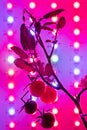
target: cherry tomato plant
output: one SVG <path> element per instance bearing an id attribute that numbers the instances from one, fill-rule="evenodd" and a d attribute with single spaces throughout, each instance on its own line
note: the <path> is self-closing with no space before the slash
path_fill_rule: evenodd
<path id="1" fill-rule="evenodd" d="M 32 95 L 40 98 L 41 100 L 42 101 L 48 104 L 51 103 L 55 102 L 57 95 L 57 91 L 61 90 L 65 92 L 74 103 L 79 110 L 79 114 L 83 123 L 86 129 L 87 127 L 87 122 L 85 118 L 86 114 L 83 113 L 80 103 L 80 99 L 82 94 L 87 90 L 87 76 L 81 80 L 80 87 L 82 87 L 82 90 L 75 96 L 74 96 L 69 92 L 68 91 L 59 79 L 59 78 L 56 74 L 51 61 L 51 58 L 54 51 L 54 48 L 55 44 L 58 44 L 58 37 L 57 37 L 59 30 L 60 30 L 65 26 L 66 22 L 65 17 L 59 15 L 65 11 L 64 9 L 58 9 L 51 12 L 46 13 L 48 14 L 43 15 L 43 17 L 38 19 L 31 14 L 28 10 L 24 9 L 23 14 L 23 22 L 20 28 L 20 41 L 22 48 L 20 48 L 16 46 L 11 47 L 11 48 L 19 57 L 14 62 L 15 65 L 21 69 L 23 69 L 28 72 L 29 81 L 29 85 L 27 85 L 31 94 Z M 50 113 L 43 113 L 41 117 L 41 123 L 42 127 L 47 128 L 47 127 L 50 128 L 53 126 L 54 120 L 54 116 Z M 26 112 L 28 113 L 32 113 L 36 111 L 37 110 L 37 106 L 36 103 L 31 100 L 30 100 L 26 102 L 25 101 L 24 107 Z M 54 28 L 56 29 L 55 34 L 56 35 L 52 35 L 52 38 L 44 40 L 43 42 L 43 37 L 41 37 L 41 34 L 43 30 L 52 34 Z M 37 48 L 38 44 L 43 51 L 46 59 L 47 60 L 43 62 L 39 56 L 36 48 Z M 50 21 L 50 18 L 58 15 L 59 19 L 57 22 L 54 22 Z M 32 22 L 27 25 L 27 20 L 26 16 L 30 18 Z M 51 48 L 50 47 L 50 52 L 47 51 L 48 48 L 46 46 L 47 43 L 49 43 Z M 49 118 L 49 126 L 45 126 L 47 125 L 46 122 Z M 28 108 L 31 106 L 32 106 L 34 111 L 32 111 Z M 55 85 L 53 83 L 54 81 L 56 84 L 56 88 Z M 31 34 L 31 30 L 32 31 L 34 35 Z M 50 94 L 52 97 L 52 98 L 49 96 Z M 32 76 L 31 74 L 32 72 Z"/>

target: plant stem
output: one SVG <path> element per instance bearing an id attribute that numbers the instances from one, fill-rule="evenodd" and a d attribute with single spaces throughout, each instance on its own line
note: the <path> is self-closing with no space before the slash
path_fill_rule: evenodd
<path id="1" fill-rule="evenodd" d="M 77 107 L 79 111 L 80 117 L 86 129 L 87 129 L 87 124 L 86 119 L 82 116 L 81 115 L 83 114 L 80 104 L 78 100 L 79 97 L 80 99 L 81 94 L 87 89 L 85 89 L 78 94 L 78 98 L 74 98 L 70 93 L 71 92 L 67 92 L 69 91 L 65 89 L 65 88 L 56 75 L 54 71 L 53 70 L 53 75 L 57 82 L 59 86 L 59 87 L 54 88 L 58 90 L 59 90 L 59 88 L 66 93 L 69 97 L 74 103 Z M 42 40 L 39 34 L 38 33 L 37 39 L 43 50 L 46 56 L 47 60 L 50 65 L 51 66 L 52 66 L 49 55 L 48 54 L 45 48 Z M 43 79 L 43 76 L 40 77 Z M 52 88 L 52 85 L 51 86 Z"/>

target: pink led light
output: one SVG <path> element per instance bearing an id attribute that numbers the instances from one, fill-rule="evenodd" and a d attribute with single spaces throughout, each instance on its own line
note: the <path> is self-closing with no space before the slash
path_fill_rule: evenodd
<path id="1" fill-rule="evenodd" d="M 14 73 L 14 69 L 9 69 L 8 71 L 8 75 L 11 76 L 13 76 L 15 72 Z"/>
<path id="2" fill-rule="evenodd" d="M 53 108 L 52 111 L 53 114 L 58 114 L 58 109 L 57 108 Z"/>
<path id="3" fill-rule="evenodd" d="M 54 35 L 56 35 L 56 31 L 58 30 L 54 29 L 52 33 Z"/>
<path id="4" fill-rule="evenodd" d="M 80 122 L 79 121 L 75 121 L 75 123 L 74 123 L 76 127 L 79 127 L 80 126 Z"/>
<path id="5" fill-rule="evenodd" d="M 8 2 L 6 6 L 8 7 L 6 8 L 10 10 L 11 8 L 12 10 L 13 4 L 9 2 L 9 4 Z"/>
<path id="6" fill-rule="evenodd" d="M 73 3 L 74 8 L 78 9 L 80 7 L 80 3 L 77 1 Z"/>
<path id="7" fill-rule="evenodd" d="M 77 107 L 74 108 L 74 113 L 77 114 L 79 114 L 79 111 Z"/>
<path id="8" fill-rule="evenodd" d="M 74 22 L 79 22 L 80 20 L 80 16 L 76 15 L 73 17 Z"/>
<path id="9" fill-rule="evenodd" d="M 50 19 L 54 22 L 57 22 L 58 21 L 58 17 L 56 16 L 55 16 Z"/>
<path id="10" fill-rule="evenodd" d="M 78 42 L 74 42 L 73 46 L 74 46 L 75 49 L 78 49 L 80 47 L 80 43 Z"/>
<path id="11" fill-rule="evenodd" d="M 36 75 L 36 72 L 31 71 L 30 74 L 32 76 Z"/>
<path id="12" fill-rule="evenodd" d="M 75 83 L 74 81 L 74 86 L 75 88 L 79 88 L 79 82 L 77 80 Z"/>
<path id="13" fill-rule="evenodd" d="M 56 7 L 57 9 L 57 3 L 53 2 L 52 4 L 51 2 L 51 8 L 55 9 Z"/>
<path id="14" fill-rule="evenodd" d="M 80 29 L 76 28 L 75 27 L 74 32 L 73 30 L 74 35 L 78 36 L 80 33 Z"/>
<path id="15" fill-rule="evenodd" d="M 36 125 L 36 122 L 32 121 L 34 122 L 31 122 L 31 126 L 34 127 L 36 127 L 37 123 Z"/>
<path id="16" fill-rule="evenodd" d="M 12 102 L 14 101 L 14 96 L 12 95 L 11 94 L 8 98 L 9 101 Z"/>
<path id="17" fill-rule="evenodd" d="M 9 124 L 9 128 L 14 128 L 15 126 L 15 124 L 12 120 Z"/>
<path id="18" fill-rule="evenodd" d="M 57 119 L 54 123 L 54 127 L 57 127 L 58 126 L 58 122 Z"/>
<path id="19" fill-rule="evenodd" d="M 12 43 L 8 43 L 7 46 L 8 50 L 11 50 L 11 47 L 14 45 Z"/>
<path id="20" fill-rule="evenodd" d="M 13 30 L 8 30 L 7 33 L 8 36 L 12 36 L 13 34 Z"/>
<path id="21" fill-rule="evenodd" d="M 37 60 L 34 56 L 33 56 L 29 58 L 29 61 L 32 63 Z"/>
<path id="22" fill-rule="evenodd" d="M 8 89 L 14 89 L 14 84 L 15 83 L 12 82 L 8 83 Z"/>
<path id="23" fill-rule="evenodd" d="M 34 2 L 30 2 L 29 5 L 30 8 L 33 9 L 36 7 L 36 3 Z"/>

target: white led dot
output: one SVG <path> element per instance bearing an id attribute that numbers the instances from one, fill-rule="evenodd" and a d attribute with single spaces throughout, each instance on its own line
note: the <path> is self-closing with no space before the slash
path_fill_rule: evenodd
<path id="1" fill-rule="evenodd" d="M 8 2 L 6 6 L 8 7 L 6 8 L 10 10 L 11 8 L 12 10 L 13 4 L 9 2 L 9 4 Z"/>
<path id="2" fill-rule="evenodd" d="M 58 50 L 58 44 L 57 42 L 54 46 L 55 51 L 57 48 Z"/>
<path id="3" fill-rule="evenodd" d="M 29 5 L 30 8 L 33 9 L 36 7 L 36 3 L 34 2 L 30 2 Z"/>
<path id="4" fill-rule="evenodd" d="M 57 108 L 53 108 L 52 111 L 53 114 L 58 114 L 58 109 Z"/>
<path id="5" fill-rule="evenodd" d="M 77 114 L 79 114 L 79 111 L 77 107 L 74 108 L 74 113 Z"/>
<path id="6" fill-rule="evenodd" d="M 52 32 L 52 33 L 55 37 L 57 31 L 55 28 Z"/>
<path id="7" fill-rule="evenodd" d="M 31 35 L 35 36 L 35 32 L 32 30 L 30 30 Z"/>
<path id="8" fill-rule="evenodd" d="M 77 81 L 74 82 L 74 87 L 77 88 L 79 88 L 79 82 Z"/>
<path id="9" fill-rule="evenodd" d="M 12 43 L 8 43 L 7 46 L 8 50 L 11 50 L 11 47 L 14 45 Z"/>
<path id="10" fill-rule="evenodd" d="M 58 55 L 54 54 L 53 56 L 52 54 L 51 61 L 54 63 L 58 62 L 59 59 Z"/>
<path id="11" fill-rule="evenodd" d="M 79 121 L 75 121 L 75 123 L 74 123 L 76 127 L 79 127 L 80 126 L 80 122 Z"/>
<path id="12" fill-rule="evenodd" d="M 58 126 L 58 122 L 57 119 L 54 123 L 54 127 L 57 127 Z"/>
<path id="13" fill-rule="evenodd" d="M 14 73 L 14 69 L 9 69 L 8 71 L 8 75 L 11 76 L 13 76 L 15 72 Z"/>
<path id="14" fill-rule="evenodd" d="M 52 84 L 55 88 L 58 87 L 58 82 L 54 81 L 53 83 L 52 81 Z"/>
<path id="15" fill-rule="evenodd" d="M 57 22 L 58 21 L 58 17 L 56 16 L 55 16 L 51 18 L 52 22 Z"/>
<path id="16" fill-rule="evenodd" d="M 74 8 L 78 9 L 80 7 L 80 3 L 77 1 L 73 3 Z"/>
<path id="17" fill-rule="evenodd" d="M 77 35 L 76 36 L 80 34 L 80 29 L 76 28 L 77 29 L 74 29 L 73 33 L 75 34 L 73 35 Z"/>
<path id="18" fill-rule="evenodd" d="M 12 64 L 13 64 L 15 59 L 14 56 L 10 55 L 9 57 L 8 55 L 7 61 Z"/>
<path id="19" fill-rule="evenodd" d="M 37 100 L 37 97 L 33 96 L 32 95 L 32 100 L 35 101 Z"/>
<path id="20" fill-rule="evenodd" d="M 13 82 L 9 82 L 8 85 L 8 89 L 14 89 L 14 83 Z"/>
<path id="21" fill-rule="evenodd" d="M 73 61 L 77 63 L 80 62 L 80 56 L 78 55 L 76 55 L 73 57 Z"/>
<path id="22" fill-rule="evenodd" d="M 9 124 L 9 128 L 14 128 L 15 126 L 15 124 L 12 120 Z"/>
<path id="23" fill-rule="evenodd" d="M 15 115 L 15 109 L 13 108 L 9 108 L 8 112 L 10 116 L 11 114 L 11 116 Z"/>
<path id="24" fill-rule="evenodd" d="M 12 23 L 14 22 L 14 17 L 12 16 L 8 16 L 7 21 L 7 22 L 11 24 Z"/>
<path id="25" fill-rule="evenodd" d="M 7 33 L 8 36 L 13 36 L 13 30 L 8 30 Z"/>
<path id="26" fill-rule="evenodd" d="M 34 122 L 31 122 L 31 126 L 34 127 L 36 127 L 37 123 L 36 125 L 36 122 L 32 121 Z"/>
<path id="27" fill-rule="evenodd" d="M 79 68 L 75 68 L 74 70 L 74 74 L 77 75 L 81 74 L 80 73 L 80 69 Z"/>
<path id="28" fill-rule="evenodd" d="M 55 9 L 56 7 L 57 9 L 57 3 L 53 2 L 52 4 L 51 2 L 51 8 Z"/>
<path id="29" fill-rule="evenodd" d="M 14 101 L 14 96 L 12 95 L 11 94 L 8 98 L 9 101 L 12 102 Z"/>
<path id="30" fill-rule="evenodd" d="M 76 14 L 73 18 L 74 22 L 79 22 L 80 21 L 80 17 L 77 15 Z"/>
<path id="31" fill-rule="evenodd" d="M 73 46 L 76 50 L 77 49 L 80 47 L 80 43 L 78 42 L 74 42 Z"/>

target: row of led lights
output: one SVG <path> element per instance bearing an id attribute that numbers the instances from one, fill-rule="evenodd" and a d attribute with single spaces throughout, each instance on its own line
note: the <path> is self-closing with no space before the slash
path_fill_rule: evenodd
<path id="1" fill-rule="evenodd" d="M 80 57 L 77 53 L 73 58 L 74 63 L 79 63 L 80 61 Z M 79 28 L 75 28 L 73 31 L 73 32 L 75 36 L 79 36 L 80 34 L 80 29 Z M 74 9 L 78 10 L 76 9 L 80 8 L 80 3 L 77 1 L 76 0 L 73 4 Z M 76 50 L 77 49 L 78 50 L 80 46 L 80 43 L 77 41 L 75 41 L 73 45 L 74 49 Z M 80 16 L 76 14 L 73 18 L 74 22 L 77 23 L 80 21 Z M 77 77 L 80 73 L 80 69 L 78 67 L 74 68 L 74 72 L 73 70 L 74 75 L 77 75 Z M 75 82 L 74 86 L 75 84 L 75 87 L 77 87 L 76 84 L 77 86 L 77 82 Z"/>
<path id="2" fill-rule="evenodd" d="M 80 56 L 78 54 L 75 54 L 74 58 L 73 56 L 73 61 L 76 65 L 77 64 L 80 62 Z M 74 9 L 77 10 L 80 8 L 80 2 L 79 1 L 75 1 L 73 4 Z M 80 29 L 79 28 L 75 28 L 73 31 L 73 33 L 75 36 L 79 36 L 80 34 Z M 80 46 L 80 43 L 77 41 L 75 41 L 73 45 L 75 51 L 76 50 L 78 50 Z M 73 18 L 73 20 L 76 24 L 77 23 L 80 21 L 80 16 L 76 14 Z M 78 76 L 80 73 L 80 69 L 77 67 L 73 69 L 75 70 L 73 71 L 74 75 Z M 75 121 L 75 126 L 78 127 L 80 126 L 80 121 L 78 120 Z M 79 113 L 79 111 L 77 107 L 74 108 L 74 113 L 78 115 Z M 74 82 L 74 87 L 77 88 L 78 88 L 79 82 L 77 81 Z M 77 51 L 77 52 L 78 52 L 79 51 Z"/>
<path id="3" fill-rule="evenodd" d="M 53 63 L 59 62 L 57 61 L 59 60 L 57 55 L 56 54 L 52 55 L 51 60 Z M 36 3 L 35 2 L 31 2 L 29 5 L 30 8 L 33 9 L 36 7 Z M 53 2 L 52 4 L 51 2 L 51 7 L 52 9 L 56 9 L 57 7 L 57 3 Z M 54 115 L 58 114 L 58 108 L 54 108 L 53 107 L 52 112 Z M 33 121 L 32 120 L 31 125 L 32 127 L 36 127 L 37 125 L 37 123 Z M 54 22 L 56 22 L 58 19 L 58 17 L 53 17 L 50 19 Z M 56 120 L 54 124 L 54 127 L 57 127 L 58 125 L 58 121 Z M 58 48 L 58 44 L 55 44 L 54 49 L 57 49 Z M 55 29 L 52 33 L 54 36 L 56 32 L 56 31 Z M 32 32 L 31 31 L 31 33 L 32 33 Z"/>
<path id="4" fill-rule="evenodd" d="M 16 112 L 15 108 L 12 106 L 11 106 L 8 111 L 8 113 L 10 116 L 14 116 Z M 7 17 L 7 23 L 9 24 L 13 24 L 14 22 L 14 17 L 10 15 Z M 10 81 L 8 84 L 8 88 L 9 90 L 13 90 L 15 86 L 14 83 L 15 82 Z M 8 100 L 10 103 L 14 103 L 15 98 L 14 95 L 10 94 L 8 98 Z M 11 68 L 8 70 L 8 74 L 10 77 L 14 76 L 15 72 L 13 68 Z M 7 59 L 8 63 L 10 63 L 10 64 L 14 62 L 14 57 L 11 55 L 9 55 Z M 6 4 L 7 10 L 11 10 L 13 8 L 13 4 L 9 2 Z M 9 122 L 9 128 L 14 128 L 15 127 L 15 123 L 13 120 Z M 8 37 L 11 37 L 13 35 L 13 31 L 12 30 L 8 30 L 7 33 Z M 12 43 L 8 43 L 7 45 L 7 49 L 10 50 L 13 45 Z"/>
<path id="5" fill-rule="evenodd" d="M 9 64 L 13 64 L 15 59 L 15 58 L 13 55 L 9 55 L 7 59 L 7 60 Z M 13 24 L 14 22 L 14 17 L 11 15 L 7 17 L 7 23 L 9 24 Z M 8 112 L 10 116 L 14 116 L 15 114 L 15 108 L 11 107 L 12 108 L 9 108 Z M 12 68 L 11 67 L 8 71 L 8 75 L 10 76 L 14 76 L 15 72 L 16 71 Z M 15 86 L 14 83 L 15 82 L 9 82 L 8 84 L 8 88 L 9 90 L 13 90 Z M 9 2 L 8 1 L 7 5 L 6 5 L 8 10 L 12 10 L 13 6 L 13 3 Z M 8 37 L 12 37 L 14 34 L 13 30 L 9 29 L 7 32 Z M 10 95 L 8 98 L 9 102 L 12 102 L 13 103 L 15 99 L 14 95 Z M 36 6 L 35 2 L 30 2 L 29 7 L 32 9 L 34 9 Z M 15 122 L 13 121 L 12 120 L 9 124 L 9 128 L 14 128 L 15 126 Z M 57 114 L 58 113 L 58 109 L 57 108 L 53 108 L 52 112 L 53 114 Z M 10 50 L 12 49 L 10 48 L 14 45 L 12 43 L 8 43 L 7 47 L 9 51 Z M 56 3 L 52 3 L 51 6 L 54 10 L 57 6 L 57 4 Z M 55 54 L 52 59 L 53 59 L 53 62 L 57 62 L 55 61 L 58 60 L 58 58 Z M 35 122 L 31 122 L 31 126 L 34 127 L 36 127 L 36 123 Z M 54 127 L 55 125 L 55 127 L 58 126 L 58 121 L 55 121 Z M 54 23 L 57 19 L 55 17 L 51 19 L 54 21 Z M 57 46 L 57 44 L 55 47 L 56 50 Z"/>

